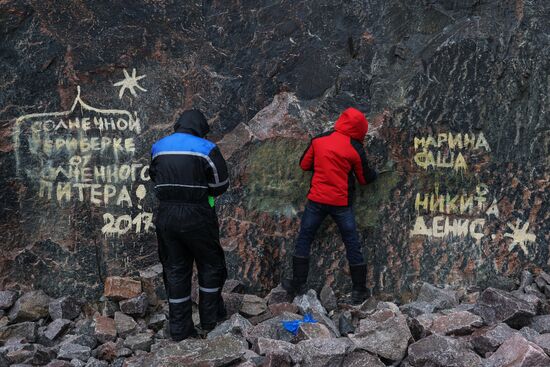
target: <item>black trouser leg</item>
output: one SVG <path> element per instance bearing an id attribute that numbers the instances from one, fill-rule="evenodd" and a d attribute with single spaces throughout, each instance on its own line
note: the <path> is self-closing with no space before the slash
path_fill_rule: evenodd
<path id="1" fill-rule="evenodd" d="M 207 330 L 213 329 L 220 318 L 225 317 L 225 309 L 221 295 L 221 291 L 227 277 L 227 271 L 224 252 L 219 242 L 219 234 L 217 225 L 207 225 L 191 233 L 187 238 L 187 243 L 192 250 L 194 255 L 198 271 L 199 285 L 199 312 L 202 329 Z"/>
<path id="2" fill-rule="evenodd" d="M 169 304 L 169 324 L 171 337 L 175 340 L 181 340 L 195 334 L 192 318 L 191 286 L 191 281 L 193 261 L 193 254 L 187 249 L 182 240 L 182 234 L 164 230 L 157 229 L 157 234 L 160 260 L 163 266 L 163 276 Z"/>

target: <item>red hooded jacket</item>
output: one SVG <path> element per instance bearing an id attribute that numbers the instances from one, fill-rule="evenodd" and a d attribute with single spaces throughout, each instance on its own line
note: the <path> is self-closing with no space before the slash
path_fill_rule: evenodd
<path id="1" fill-rule="evenodd" d="M 368 130 L 368 122 L 364 115 L 358 110 L 353 108 L 347 108 L 336 121 L 334 130 L 314 137 L 300 160 L 300 165 L 303 170 L 308 171 L 313 170 L 313 175 L 309 192 L 307 197 L 314 202 L 336 206 L 347 206 L 351 204 L 354 188 L 354 175 L 362 186 L 375 180 L 377 175 L 375 171 L 369 168 L 364 149 L 362 143 Z"/>

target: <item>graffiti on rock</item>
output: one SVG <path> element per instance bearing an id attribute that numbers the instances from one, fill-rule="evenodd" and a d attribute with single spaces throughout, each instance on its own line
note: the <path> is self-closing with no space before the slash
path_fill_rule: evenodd
<path id="1" fill-rule="evenodd" d="M 528 232 L 529 226 L 529 222 L 525 222 L 522 227 L 522 221 L 518 219 L 516 223 L 517 224 L 507 223 L 507 225 L 512 232 L 513 233 L 505 233 L 504 236 L 513 239 L 509 246 L 509 251 L 512 251 L 515 247 L 519 247 L 523 250 L 524 254 L 528 255 L 529 251 L 527 245 L 528 242 L 536 242 L 536 235 Z"/>
<path id="2" fill-rule="evenodd" d="M 468 170 L 468 164 L 464 155 L 468 151 L 472 152 L 477 151 L 490 151 L 489 145 L 482 131 L 477 135 L 472 133 L 468 134 L 446 132 L 437 134 L 435 136 L 429 135 L 419 138 L 414 136 L 414 150 L 417 151 L 414 156 L 414 161 L 416 165 L 424 169 L 450 168 L 458 172 Z"/>
<path id="3" fill-rule="evenodd" d="M 135 67 L 132 71 L 131 77 L 126 70 L 127 69 L 123 69 L 123 71 L 125 78 L 122 80 L 113 84 L 113 86 L 120 87 L 119 94 L 119 99 L 123 99 L 122 98 L 126 90 L 127 88 L 133 96 L 138 96 L 135 90 L 136 88 L 142 91 L 148 91 L 139 85 L 138 81 L 146 77 L 145 75 L 136 76 L 136 71 Z"/>
<path id="4" fill-rule="evenodd" d="M 40 199 L 47 202 L 52 201 L 60 210 L 72 203 L 79 202 L 106 209 L 103 215 L 104 225 L 100 231 L 106 235 L 122 235 L 132 230 L 136 233 L 149 232 L 153 229 L 151 212 L 125 213 L 130 208 L 142 209 L 141 201 L 145 198 L 147 191 L 144 183 L 150 180 L 148 163 L 135 161 L 137 139 L 142 129 L 141 122 L 136 112 L 114 109 L 100 109 L 92 107 L 82 100 L 80 87 L 77 87 L 77 95 L 69 111 L 27 114 L 16 119 L 14 138 L 17 174 Z M 127 83 L 125 87 L 133 91 L 131 84 Z"/>
<path id="5" fill-rule="evenodd" d="M 439 183 L 435 183 L 433 192 L 417 192 L 415 196 L 414 207 L 417 214 L 410 235 L 432 238 L 458 237 L 462 238 L 469 237 L 478 242 L 485 237 L 489 236 L 494 240 L 498 235 L 488 233 L 488 225 L 490 221 L 496 221 L 500 223 L 500 212 L 496 197 L 491 201 L 487 200 L 490 194 L 488 184 L 478 183 L 473 192 L 466 192 L 462 187 L 457 188 L 457 192 L 439 192 Z M 445 132 L 421 137 L 414 137 L 414 151 L 421 150 L 414 155 L 413 159 L 416 165 L 426 170 L 430 168 L 434 170 L 451 168 L 458 174 L 464 173 L 469 167 L 463 151 L 486 153 L 492 151 L 482 131 L 478 134 Z M 508 248 L 510 252 L 518 246 L 526 255 L 530 254 L 526 243 L 536 241 L 536 234 L 528 233 L 529 222 L 523 223 L 518 218 L 516 224 L 507 223 L 507 228 L 512 231 L 503 236 L 512 240 Z"/>

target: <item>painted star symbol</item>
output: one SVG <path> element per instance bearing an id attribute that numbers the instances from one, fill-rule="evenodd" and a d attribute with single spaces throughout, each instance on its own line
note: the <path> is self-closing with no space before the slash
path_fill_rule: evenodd
<path id="1" fill-rule="evenodd" d="M 135 67 L 132 71 L 132 76 L 130 76 L 126 70 L 127 69 L 123 69 L 125 79 L 113 84 L 113 86 L 121 86 L 119 93 L 119 99 L 121 99 L 126 89 L 130 89 L 129 90 L 133 96 L 137 96 L 135 89 L 136 88 L 142 91 L 147 91 L 147 90 L 138 85 L 138 81 L 146 77 L 146 75 L 136 76 L 136 71 Z"/>
<path id="2" fill-rule="evenodd" d="M 517 245 L 521 248 L 526 255 L 529 253 L 527 246 L 526 247 L 527 242 L 534 242 L 536 239 L 536 235 L 531 233 L 527 233 L 530 224 L 527 222 L 521 227 L 521 222 L 518 218 L 516 226 L 509 223 L 507 225 L 512 231 L 512 233 L 505 233 L 504 236 L 507 237 L 512 238 L 512 242 L 509 246 L 509 251 L 512 251 Z"/>

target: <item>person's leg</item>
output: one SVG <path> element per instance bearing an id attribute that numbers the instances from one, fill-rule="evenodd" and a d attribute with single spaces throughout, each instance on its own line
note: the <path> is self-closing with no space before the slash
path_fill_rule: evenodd
<path id="1" fill-rule="evenodd" d="M 346 248 L 346 252 L 353 286 L 352 291 L 352 303 L 356 304 L 364 301 L 368 296 L 368 289 L 366 285 L 367 267 L 361 249 L 355 218 L 352 207 L 336 207 L 331 210 L 331 215 L 337 224 Z"/>
<path id="2" fill-rule="evenodd" d="M 294 256 L 302 258 L 309 258 L 310 254 L 310 248 L 318 229 L 327 215 L 323 205 L 309 201 L 308 201 L 301 219 L 301 224 L 299 234 L 296 241 Z"/>
<path id="3" fill-rule="evenodd" d="M 300 231 L 296 242 L 294 255 L 292 260 L 293 266 L 293 276 L 292 280 L 283 280 L 282 285 L 291 295 L 302 294 L 305 290 L 309 268 L 309 263 L 310 249 L 316 233 L 325 218 L 327 214 L 323 205 L 308 201 L 305 208 L 301 221 Z"/>
<path id="4" fill-rule="evenodd" d="M 196 335 L 192 319 L 191 281 L 193 262 L 193 256 L 185 247 L 178 233 L 157 229 L 158 246 L 160 260 L 163 266 L 163 277 L 169 304 L 169 323 L 171 338 L 177 341 Z"/>
<path id="5" fill-rule="evenodd" d="M 227 277 L 227 271 L 224 252 L 219 241 L 219 230 L 216 222 L 215 224 L 208 224 L 193 232 L 188 239 L 196 261 L 198 271 L 199 289 L 199 312 L 201 323 L 201 328 L 206 331 L 213 329 L 218 321 L 225 317 L 226 313 L 221 291 Z"/>

